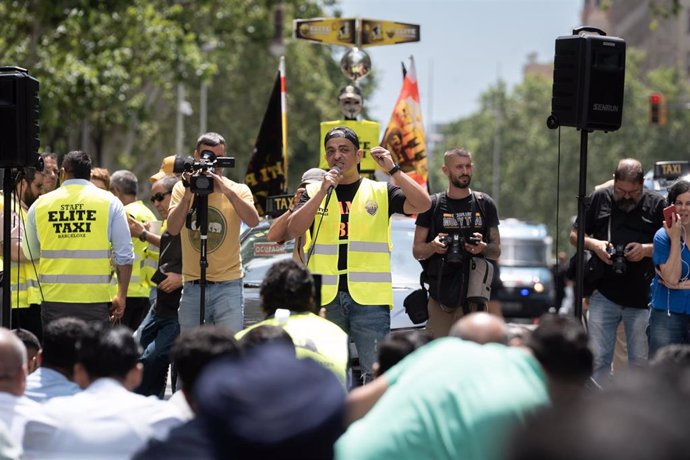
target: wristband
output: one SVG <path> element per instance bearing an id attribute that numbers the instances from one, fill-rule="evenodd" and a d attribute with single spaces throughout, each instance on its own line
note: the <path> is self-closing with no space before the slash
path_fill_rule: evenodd
<path id="1" fill-rule="evenodd" d="M 146 238 L 148 233 L 145 229 L 139 236 L 139 240 L 143 242 L 146 242 L 147 240 Z"/>
<path id="2" fill-rule="evenodd" d="M 401 169 L 400 165 L 396 163 L 387 173 L 391 176 L 397 172 L 402 170 Z"/>

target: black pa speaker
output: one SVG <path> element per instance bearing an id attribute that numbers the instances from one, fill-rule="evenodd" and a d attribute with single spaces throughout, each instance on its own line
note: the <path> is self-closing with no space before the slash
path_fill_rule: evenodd
<path id="1" fill-rule="evenodd" d="M 624 89 L 626 44 L 623 39 L 609 36 L 599 29 L 588 27 L 581 27 L 573 30 L 573 35 L 557 37 L 555 44 L 555 53 L 552 94 L 552 112 L 547 121 L 547 127 L 554 129 L 560 126 L 567 126 L 590 131 L 595 130 L 614 131 L 620 128 L 622 120 Z"/>
<path id="2" fill-rule="evenodd" d="M 38 108 L 38 96 L 39 84 L 36 79 L 28 74 L 26 70 L 18 67 L 0 67 L 0 167 L 7 168 L 30 166 L 35 166 L 37 162 L 39 145 Z"/>

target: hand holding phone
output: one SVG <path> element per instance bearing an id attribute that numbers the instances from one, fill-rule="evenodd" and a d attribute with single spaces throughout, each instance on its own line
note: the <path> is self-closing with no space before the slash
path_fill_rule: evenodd
<path id="1" fill-rule="evenodd" d="M 667 228 L 671 227 L 673 223 L 673 217 L 676 213 L 676 208 L 674 204 L 671 204 L 671 205 L 663 209 L 663 214 L 664 218 Z"/>

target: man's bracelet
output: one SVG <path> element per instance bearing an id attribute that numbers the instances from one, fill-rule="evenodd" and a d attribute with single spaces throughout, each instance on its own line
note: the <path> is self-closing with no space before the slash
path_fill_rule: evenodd
<path id="1" fill-rule="evenodd" d="M 391 176 L 396 173 L 396 172 L 401 170 L 401 166 L 400 165 L 396 163 L 387 173 Z"/>
<path id="2" fill-rule="evenodd" d="M 146 242 L 147 240 L 147 236 L 148 232 L 145 230 L 143 230 L 141 234 L 139 236 L 139 240 L 143 242 Z"/>

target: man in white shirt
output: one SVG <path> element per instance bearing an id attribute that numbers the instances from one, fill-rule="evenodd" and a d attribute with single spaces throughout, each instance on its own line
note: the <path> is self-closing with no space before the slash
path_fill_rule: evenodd
<path id="1" fill-rule="evenodd" d="M 55 398 L 43 405 L 45 416 L 44 420 L 28 422 L 24 439 L 25 458 L 128 459 L 150 438 L 163 436 L 173 427 L 182 422 L 180 415 L 168 404 L 155 398 L 149 398 L 130 392 L 140 383 L 142 366 L 138 362 L 139 350 L 130 330 L 124 327 L 111 328 L 97 323 L 89 326 L 77 347 L 77 360 L 74 370 L 74 380 L 85 390 L 73 396 Z"/>
<path id="2" fill-rule="evenodd" d="M 40 403 L 44 403 L 55 397 L 70 396 L 80 392 L 81 388 L 73 381 L 73 371 L 76 358 L 76 346 L 88 326 L 84 321 L 77 318 L 65 317 L 52 321 L 46 326 L 43 336 L 43 347 L 39 353 L 39 368 L 28 376 L 25 393 L 28 398 Z"/>
<path id="3" fill-rule="evenodd" d="M 27 356 L 25 347 L 19 338 L 7 328 L 0 328 L 0 425 L 4 425 L 8 430 L 12 441 L 17 445 L 21 445 L 26 422 L 41 411 L 40 405 L 23 396 L 25 391 L 27 372 Z"/>

